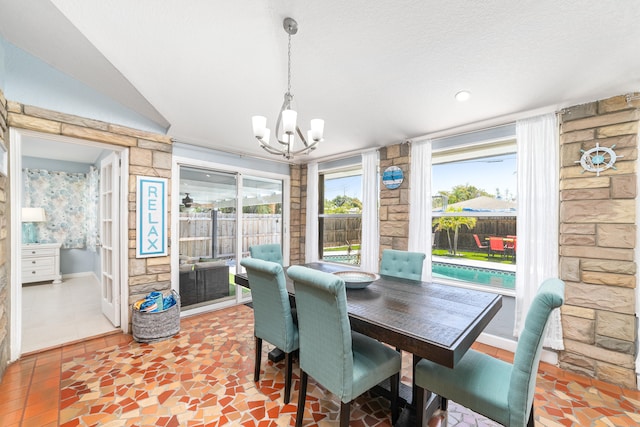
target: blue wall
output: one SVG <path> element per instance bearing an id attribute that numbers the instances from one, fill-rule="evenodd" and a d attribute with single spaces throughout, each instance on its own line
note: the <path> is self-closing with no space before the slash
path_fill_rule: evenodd
<path id="1" fill-rule="evenodd" d="M 77 80 L 55 69 L 38 58 L 20 49 L 0 36 L 0 85 L 4 76 L 5 86 L 4 90 L 6 99 L 55 111 L 94 119 L 157 133 L 162 134 L 166 133 L 164 128 L 151 120 L 128 108 Z"/>
<path id="2" fill-rule="evenodd" d="M 290 168 L 288 163 L 265 160 L 252 158 L 196 146 L 177 142 L 173 147 L 173 155 L 183 157 L 223 164 L 228 166 L 254 170 L 263 172 L 279 174 L 289 176 L 290 174 Z"/>

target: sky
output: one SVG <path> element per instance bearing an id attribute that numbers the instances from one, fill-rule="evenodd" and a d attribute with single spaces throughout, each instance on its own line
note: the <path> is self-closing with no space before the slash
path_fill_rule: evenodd
<path id="1" fill-rule="evenodd" d="M 516 192 L 517 181 L 516 166 L 516 154 L 507 154 L 509 155 L 496 156 L 488 158 L 434 165 L 432 176 L 432 193 L 436 195 L 438 191 L 450 191 L 455 185 L 472 185 L 495 196 L 497 188 L 503 199 L 508 195 L 514 196 Z M 344 195 L 361 199 L 361 176 L 353 176 L 329 180 L 325 181 L 325 198 L 330 200 L 339 195 Z"/>

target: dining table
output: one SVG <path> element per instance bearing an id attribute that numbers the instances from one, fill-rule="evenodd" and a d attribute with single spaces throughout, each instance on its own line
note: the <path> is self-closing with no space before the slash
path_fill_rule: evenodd
<path id="1" fill-rule="evenodd" d="M 347 308 L 352 330 L 369 336 L 396 348 L 413 354 L 413 364 L 424 358 L 448 367 L 453 368 L 471 346 L 502 306 L 502 298 L 499 294 L 434 282 L 416 281 L 381 275 L 367 286 L 359 289 L 346 288 Z M 353 267 L 325 262 L 311 262 L 303 266 L 329 273 L 335 273 L 343 271 L 357 271 Z M 235 273 L 235 284 L 251 288 L 246 273 Z M 295 293 L 292 280 L 287 277 L 287 289 L 293 301 Z"/>

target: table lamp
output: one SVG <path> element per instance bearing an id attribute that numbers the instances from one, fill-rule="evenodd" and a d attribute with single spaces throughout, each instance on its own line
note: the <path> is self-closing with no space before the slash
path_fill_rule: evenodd
<path id="1" fill-rule="evenodd" d="M 43 208 L 22 208 L 22 243 L 37 243 L 38 239 L 38 233 L 37 228 L 35 222 L 46 222 L 46 217 L 45 212 Z"/>

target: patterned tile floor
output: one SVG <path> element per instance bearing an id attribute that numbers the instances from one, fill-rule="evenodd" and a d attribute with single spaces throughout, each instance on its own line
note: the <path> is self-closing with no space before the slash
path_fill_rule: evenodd
<path id="1" fill-rule="evenodd" d="M 109 335 L 26 356 L 9 366 L 0 385 L 0 426 L 222 426 L 265 427 L 294 425 L 299 377 L 295 373 L 291 404 L 284 405 L 281 396 L 283 389 L 283 363 L 263 362 L 263 373 L 258 384 L 252 381 L 253 362 L 252 309 L 240 306 L 182 319 L 180 334 L 170 340 L 153 344 L 140 344 L 123 334 Z M 538 377 L 535 398 L 536 426 L 640 426 L 640 392 L 570 374 L 554 367 L 542 364 Z M 339 409 L 339 402 L 310 379 L 304 426 L 335 426 Z M 390 426 L 388 401 L 367 394 L 360 397 L 352 407 L 351 426 Z M 495 424 L 451 402 L 445 421 L 436 416 L 430 422 L 430 426 L 491 426 Z M 512 356 L 508 352 L 477 344 L 477 349 L 507 360 Z M 410 356 L 405 354 L 402 382 L 410 384 Z"/>

